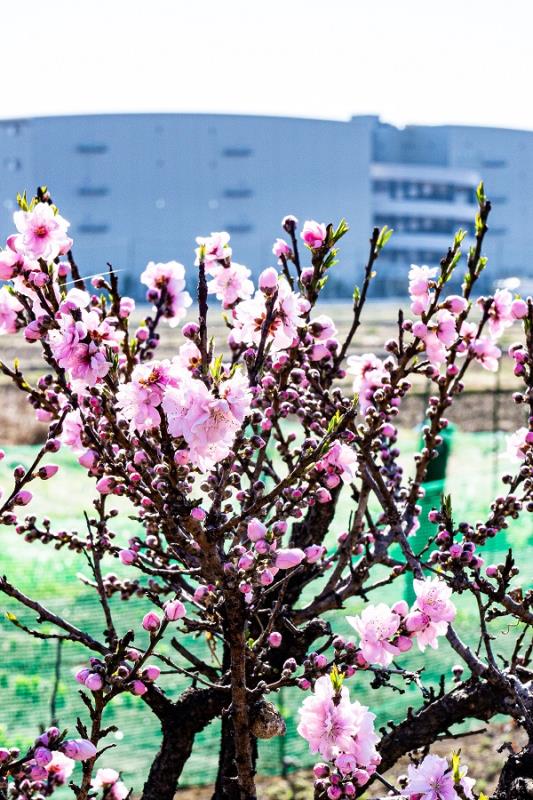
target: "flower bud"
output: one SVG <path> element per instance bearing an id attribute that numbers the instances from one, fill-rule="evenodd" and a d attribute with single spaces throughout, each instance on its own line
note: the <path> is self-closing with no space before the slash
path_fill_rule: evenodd
<path id="1" fill-rule="evenodd" d="M 154 611 L 149 612 L 143 617 L 142 626 L 146 631 L 153 632 L 157 631 L 159 629 L 161 622 L 159 617 Z"/>
<path id="2" fill-rule="evenodd" d="M 186 609 L 183 603 L 179 600 L 174 600 L 165 603 L 164 608 L 166 618 L 170 621 L 176 621 L 186 616 Z"/>

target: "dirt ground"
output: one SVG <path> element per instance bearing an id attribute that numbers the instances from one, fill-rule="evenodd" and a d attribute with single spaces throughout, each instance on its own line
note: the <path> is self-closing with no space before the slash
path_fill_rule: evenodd
<path id="1" fill-rule="evenodd" d="M 512 725 L 508 723 L 492 727 L 491 732 L 482 732 L 455 740 L 447 739 L 437 743 L 431 748 L 431 752 L 448 757 L 454 751 L 461 750 L 461 759 L 463 764 L 469 766 L 469 775 L 477 780 L 475 789 L 490 794 L 494 790 L 500 770 L 506 758 L 505 749 L 509 745 L 515 750 L 521 749 L 522 737 L 521 732 Z M 312 800 L 313 796 L 312 786 L 313 780 L 311 772 L 292 772 L 286 780 L 280 777 L 262 776 L 258 778 L 258 800 Z M 213 787 L 205 786 L 179 790 L 175 800 L 210 800 Z M 391 782 L 406 771 L 409 761 L 406 757 L 387 776 Z M 387 790 L 375 783 L 363 798 L 367 799 L 386 796 Z M 497 751 L 503 747 L 503 753 Z"/>

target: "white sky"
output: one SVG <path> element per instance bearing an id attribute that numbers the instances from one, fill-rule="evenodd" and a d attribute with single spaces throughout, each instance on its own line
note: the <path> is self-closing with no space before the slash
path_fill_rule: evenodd
<path id="1" fill-rule="evenodd" d="M 346 119 L 353 114 L 374 113 L 395 124 L 447 122 L 533 129 L 532 79 L 533 75 L 532 0 L 0 0 L 1 53 L 0 58 L 0 117 L 102 112 L 153 111 L 190 111 L 285 115 Z"/>

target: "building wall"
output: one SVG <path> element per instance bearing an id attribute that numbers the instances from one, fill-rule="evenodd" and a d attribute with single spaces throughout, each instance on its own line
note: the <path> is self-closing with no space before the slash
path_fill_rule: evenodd
<path id="1" fill-rule="evenodd" d="M 188 268 L 193 283 L 194 238 L 218 229 L 231 232 L 234 258 L 257 272 L 273 262 L 272 242 L 280 233 L 279 220 L 286 214 L 335 222 L 345 215 L 352 229 L 341 245 L 341 262 L 331 275 L 330 291 L 350 291 L 362 272 L 372 225 L 389 224 L 396 231 L 379 263 L 375 294 L 402 293 L 410 262 L 437 263 L 445 253 L 455 228 L 464 226 L 472 233 L 476 184 L 482 176 L 495 205 L 487 248 L 491 263 L 484 280 L 487 287 L 497 274 L 533 276 L 529 253 L 533 252 L 533 133 L 479 128 L 409 126 L 403 130 L 381 123 L 377 117 L 354 117 L 348 122 L 266 117 L 183 114 L 137 114 L 58 117 L 0 122 L 0 235 L 9 233 L 16 192 L 25 189 L 32 195 L 37 185 L 46 183 L 64 215 L 71 220 L 77 260 L 86 275 L 104 271 L 109 260 L 136 289 L 136 278 L 149 260 L 181 260 Z"/>

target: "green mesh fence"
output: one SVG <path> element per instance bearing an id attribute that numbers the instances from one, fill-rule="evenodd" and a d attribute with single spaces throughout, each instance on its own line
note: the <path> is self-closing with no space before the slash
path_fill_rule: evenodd
<path id="1" fill-rule="evenodd" d="M 53 641 L 31 640 L 3 618 L 0 622 L 0 686 L 3 692 L 0 707 L 0 744 L 24 746 L 31 741 L 38 726 L 50 722 L 50 702 L 58 645 Z M 0 570 L 22 589 L 77 624 L 100 636 L 104 626 L 101 612 L 92 592 L 76 576 L 88 573 L 85 559 L 67 551 L 59 553 L 38 543 L 30 545 L 10 531 L 3 530 Z M 454 518 L 473 522 L 486 516 L 496 477 L 491 465 L 500 473 L 509 466 L 504 456 L 496 457 L 494 451 L 505 452 L 504 435 L 456 433 L 447 468 L 446 491 L 454 497 Z M 117 725 L 116 748 L 103 756 L 102 765 L 121 769 L 127 784 L 139 789 L 158 747 L 159 736 L 157 719 L 145 709 L 141 699 L 125 693 L 110 706 L 106 722 Z M 83 524 L 80 510 L 88 507 L 88 485 L 84 475 L 69 454 L 60 452 L 54 459 L 63 469 L 55 479 L 41 484 L 31 511 L 38 517 L 48 515 L 56 528 L 74 529 Z M 287 722 L 287 736 L 260 743 L 259 772 L 279 775 L 286 769 L 313 764 L 306 742 L 297 735 L 297 710 L 303 696 L 298 690 L 286 690 L 275 699 Z M 70 724 L 85 713 L 73 676 L 75 669 L 86 662 L 86 650 L 68 642 L 63 646 L 57 710 L 61 724 Z M 373 695 L 367 675 L 359 673 L 350 682 L 352 695 L 370 706 L 377 715 L 379 725 L 400 718 L 407 705 L 418 705 L 419 699 L 415 688 L 404 695 L 387 689 Z M 183 778 L 184 784 L 207 784 L 213 779 L 217 768 L 219 723 L 214 723 L 199 735 Z M 525 581 L 531 583 L 533 568 L 526 549 L 533 544 L 532 520 L 525 519 L 515 522 L 495 540 L 491 540 L 487 561 L 499 561 L 511 545 L 525 571 Z M 446 646 L 437 651 L 411 652 L 401 658 L 407 668 L 425 667 L 425 680 L 436 683 L 441 672 L 449 670 L 456 659 Z M 136 597 L 126 603 L 114 598 L 110 603 L 121 633 L 133 628 L 141 642 L 140 621 L 148 606 Z M 0 485 L 8 486 L 11 470 L 19 463 L 29 465 L 34 450 L 29 447 L 7 448 L 7 456 L 0 466 Z M 457 627 L 463 637 L 472 641 L 480 634 L 474 608 L 459 597 Z M 438 505 L 443 484 L 439 481 L 427 485 L 421 527 L 416 536 L 416 546 L 423 546 L 424 538 L 434 530 L 424 519 L 431 505 Z M 363 602 L 356 600 L 345 610 L 329 614 L 336 631 L 349 635 L 353 633 L 343 616 L 360 612 Z M 350 501 L 348 494 L 340 503 L 329 546 L 348 524 Z M 401 433 L 405 467 L 408 472 L 419 435 L 414 430 Z M 406 587 L 391 585 L 380 590 L 370 602 L 394 602 Z M 135 532 L 135 523 L 119 516 L 115 528 L 119 542 Z M 176 697 L 187 683 L 172 675 L 161 681 L 171 696 Z M 205 660 L 211 658 L 203 640 L 188 636 L 186 644 Z M 14 603 L 3 598 L 0 605 L 31 625 L 33 618 Z M 496 622 L 494 631 L 510 649 L 513 634 Z M 106 570 L 127 574 L 127 569 L 110 560 Z M 176 657 L 169 644 L 166 651 Z"/>

